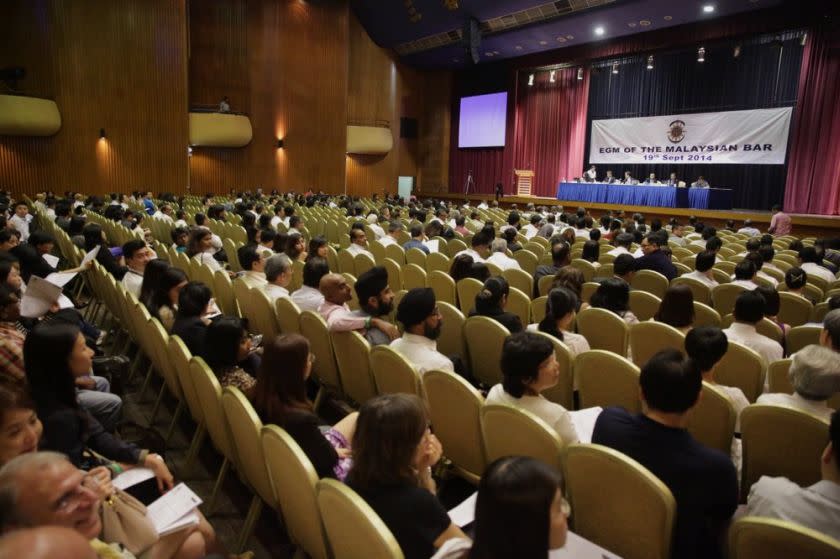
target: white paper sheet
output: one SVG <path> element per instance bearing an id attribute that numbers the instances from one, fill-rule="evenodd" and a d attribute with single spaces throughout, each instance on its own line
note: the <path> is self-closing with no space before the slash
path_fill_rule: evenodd
<path id="1" fill-rule="evenodd" d="M 473 522 L 474 518 L 477 498 L 477 491 L 461 503 L 448 511 L 448 514 L 452 523 L 462 528 L 467 525 Z"/>
<path id="2" fill-rule="evenodd" d="M 85 255 L 81 263 L 82 268 L 89 262 L 95 259 L 102 245 L 98 245 L 87 253 Z"/>
<path id="3" fill-rule="evenodd" d="M 173 527 L 181 524 L 184 518 L 195 510 L 203 501 L 183 483 L 181 483 L 152 503 L 147 508 L 147 517 L 151 520 L 160 535 L 173 531 Z"/>
<path id="4" fill-rule="evenodd" d="M 579 442 L 584 443 L 591 443 L 595 423 L 603 408 L 597 407 L 588 408 L 581 410 L 569 412 L 572 421 L 578 434 Z"/>
<path id="5" fill-rule="evenodd" d="M 431 240 L 423 241 L 423 245 L 427 247 L 428 248 L 430 252 L 434 253 L 439 252 L 439 240 L 437 239 L 433 239 Z"/>
<path id="6" fill-rule="evenodd" d="M 47 281 L 62 288 L 74 278 L 78 274 L 75 272 L 57 272 L 49 274 L 46 278 L 43 278 Z"/>
<path id="7" fill-rule="evenodd" d="M 138 467 L 127 470 L 115 477 L 112 481 L 113 487 L 123 490 L 155 477 L 153 470 L 143 467 Z"/>
<path id="8" fill-rule="evenodd" d="M 62 291 L 61 287 L 49 282 L 42 278 L 33 275 L 21 300 L 21 316 L 29 318 L 38 318 L 45 315 L 49 311 L 53 304 L 58 301 Z"/>
<path id="9" fill-rule="evenodd" d="M 42 257 L 51 267 L 56 268 L 57 268 L 58 265 L 60 260 L 59 258 L 51 254 L 43 254 Z"/>

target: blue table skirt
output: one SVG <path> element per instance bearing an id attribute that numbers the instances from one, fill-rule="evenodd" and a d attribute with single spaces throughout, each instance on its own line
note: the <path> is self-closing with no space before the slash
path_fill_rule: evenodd
<path id="1" fill-rule="evenodd" d="M 624 205 L 651 206 L 679 208 L 718 209 L 732 209 L 732 191 L 728 189 L 694 189 L 663 186 L 630 185 L 593 183 L 562 183 L 558 183 L 557 198 L 563 200 Z"/>

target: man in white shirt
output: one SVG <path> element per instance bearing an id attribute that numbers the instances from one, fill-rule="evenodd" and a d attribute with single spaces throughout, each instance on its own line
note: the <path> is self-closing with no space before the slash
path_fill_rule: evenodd
<path id="1" fill-rule="evenodd" d="M 496 264 L 502 271 L 512 268 L 521 269 L 520 265 L 516 260 L 506 255 L 507 243 L 504 238 L 495 238 L 491 244 L 491 255 L 487 260 L 488 263 Z"/>
<path id="2" fill-rule="evenodd" d="M 399 244 L 398 241 L 401 232 L 403 228 L 402 223 L 398 221 L 391 221 L 388 227 L 388 233 L 379 240 L 382 245 L 387 247 L 389 245 L 395 244 Z"/>
<path id="3" fill-rule="evenodd" d="M 383 228 L 378 224 L 378 219 L 377 215 L 372 213 L 367 218 L 368 224 L 372 231 L 374 232 L 376 240 L 381 240 L 385 236 L 385 232 Z"/>
<path id="4" fill-rule="evenodd" d="M 723 331 L 730 342 L 736 342 L 757 352 L 762 359 L 765 366 L 783 358 L 783 350 L 780 344 L 770 338 L 757 333 L 756 326 L 764 317 L 765 300 L 760 293 L 753 291 L 745 291 L 739 295 L 736 301 L 734 311 L 734 321 L 732 325 Z"/>
<path id="5" fill-rule="evenodd" d="M 671 236 L 669 237 L 669 241 L 673 241 L 680 246 L 686 246 L 688 241 L 683 237 L 684 233 L 684 229 L 682 224 L 676 223 L 671 227 Z"/>
<path id="6" fill-rule="evenodd" d="M 354 313 L 346 303 L 352 299 L 351 288 L 342 274 L 331 273 L 322 277 L 320 281 L 320 290 L 324 297 L 324 300 L 317 310 L 327 323 L 329 331 L 334 332 L 359 331 L 364 334 L 367 329 L 373 327 L 385 332 L 393 339 L 397 337 L 398 331 L 395 326 L 377 317 L 363 316 Z"/>
<path id="7" fill-rule="evenodd" d="M 30 224 L 33 220 L 33 216 L 29 214 L 29 209 L 26 203 L 19 202 L 15 205 L 14 214 L 8 220 L 9 225 L 20 233 L 20 242 L 27 242 L 30 232 Z"/>
<path id="8" fill-rule="evenodd" d="M 485 200 L 483 200 L 478 204 L 477 208 L 482 210 L 486 210 L 490 208 Z"/>
<path id="9" fill-rule="evenodd" d="M 743 227 L 736 232 L 740 234 L 745 234 L 751 237 L 758 236 L 762 234 L 758 229 L 754 227 L 750 219 L 745 219 Z"/>
<path id="10" fill-rule="evenodd" d="M 152 217 L 165 221 L 166 223 L 173 224 L 174 220 L 172 216 L 173 211 L 171 206 L 168 204 L 161 205 L 159 210 L 154 213 Z"/>
<path id="11" fill-rule="evenodd" d="M 303 269 L 303 283 L 302 287 L 292 293 L 290 299 L 297 305 L 301 312 L 306 311 L 318 312 L 318 309 L 325 299 L 319 289 L 320 281 L 322 277 L 330 272 L 328 262 L 324 259 L 315 257 L 306 262 Z"/>
<path id="12" fill-rule="evenodd" d="M 588 182 L 595 182 L 597 178 L 597 173 L 595 165 L 591 165 L 589 169 L 583 173 L 584 179 Z"/>
<path id="13" fill-rule="evenodd" d="M 274 207 L 274 215 L 270 221 L 270 226 L 277 231 L 279 223 L 283 223 L 285 227 L 282 215 L 283 211 L 283 206 L 278 202 Z"/>
<path id="14" fill-rule="evenodd" d="M 802 487 L 786 478 L 763 476 L 752 487 L 746 504 L 746 514 L 750 516 L 761 516 L 781 519 L 805 526 L 836 539 L 840 539 L 840 411 L 835 411 L 831 416 L 829 430 L 829 441 L 822 454 L 820 462 L 821 480 L 808 487 Z"/>
<path id="15" fill-rule="evenodd" d="M 756 269 L 754 263 L 749 260 L 744 260 L 736 265 L 735 270 L 731 284 L 740 286 L 747 290 L 753 290 L 759 286 L 754 280 L 756 276 Z"/>
<path id="16" fill-rule="evenodd" d="M 122 248 L 124 260 L 128 270 L 123 277 L 122 281 L 127 291 L 133 294 L 139 299 L 146 265 L 153 257 L 144 240 L 132 239 L 124 244 Z"/>
<path id="17" fill-rule="evenodd" d="M 840 354 L 827 347 L 814 344 L 805 347 L 793 354 L 788 376 L 793 384 L 794 394 L 778 393 L 761 394 L 756 403 L 793 407 L 829 421 L 833 409 L 828 406 L 828 399 L 836 392 L 840 391 Z"/>
<path id="18" fill-rule="evenodd" d="M 471 242 L 472 246 L 469 248 L 456 253 L 453 259 L 464 254 L 471 256 L 475 262 L 485 262 L 485 258 L 488 254 L 491 241 L 489 234 L 484 231 L 480 231 L 474 235 Z"/>
<path id="19" fill-rule="evenodd" d="M 526 226 L 522 228 L 521 232 L 527 239 L 531 239 L 538 233 L 542 219 L 539 213 L 533 213 L 530 217 L 529 222 Z"/>
<path id="20" fill-rule="evenodd" d="M 268 283 L 264 272 L 265 262 L 265 258 L 256 245 L 245 245 L 236 250 L 240 265 L 244 271 L 240 277 L 243 282 L 251 288 L 256 289 L 263 289 Z"/>
<path id="21" fill-rule="evenodd" d="M 635 237 L 629 233 L 621 233 L 615 237 L 615 243 L 616 247 L 606 253 L 610 255 L 617 256 L 623 254 L 631 254 L 630 249 Z"/>
<path id="22" fill-rule="evenodd" d="M 696 280 L 706 285 L 711 289 L 720 285 L 715 279 L 712 271 L 715 261 L 715 253 L 711 251 L 704 251 L 697 254 L 695 258 L 695 270 L 682 276 L 682 277 Z"/>
<path id="23" fill-rule="evenodd" d="M 274 254 L 265 260 L 264 270 L 267 282 L 263 289 L 273 304 L 278 299 L 284 297 L 289 297 L 288 286 L 292 279 L 292 263 L 288 256 L 284 254 Z"/>
<path id="24" fill-rule="evenodd" d="M 365 254 L 374 260 L 373 254 L 367 250 L 367 237 L 365 231 L 361 229 L 355 228 L 350 230 L 350 240 L 351 242 L 347 249 L 354 257 L 359 254 Z"/>
<path id="25" fill-rule="evenodd" d="M 808 274 L 812 274 L 825 280 L 830 283 L 836 279 L 833 273 L 828 269 L 821 265 L 822 259 L 822 253 L 812 246 L 802 248 L 799 253 L 800 268 L 804 270 Z"/>
<path id="26" fill-rule="evenodd" d="M 413 365 L 420 375 L 430 370 L 440 370 L 454 373 L 454 365 L 449 358 L 437 351 L 436 340 L 441 334 L 442 318 L 437 306 L 434 291 L 430 288 L 414 288 L 407 293 L 400 302 L 397 312 L 396 319 L 404 325 L 404 335 L 390 344 L 392 348 L 401 354 Z"/>

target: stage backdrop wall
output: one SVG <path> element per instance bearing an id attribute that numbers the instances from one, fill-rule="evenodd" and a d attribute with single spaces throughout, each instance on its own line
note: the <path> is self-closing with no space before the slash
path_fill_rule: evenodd
<path id="1" fill-rule="evenodd" d="M 647 55 L 604 61 L 593 71 L 590 89 L 585 161 L 590 162 L 589 140 L 592 120 L 792 106 L 796 103 L 799 70 L 803 51 L 799 37 L 794 34 L 786 34 L 781 42 L 760 39 L 706 46 L 705 63 L 697 62 L 697 48 L 654 55 L 653 71 L 646 68 Z M 617 177 L 628 169 L 637 179 L 654 172 L 660 178 L 667 178 L 672 171 L 677 172 L 679 178 L 690 183 L 702 174 L 714 187 L 733 188 L 733 207 L 766 210 L 783 200 L 787 165 L 715 164 L 691 164 L 676 165 L 666 164 L 623 164 L 599 165 L 599 176 L 611 168 Z M 736 45 L 740 45 L 740 56 L 733 56 Z M 612 62 L 617 62 L 618 74 L 612 72 Z"/>

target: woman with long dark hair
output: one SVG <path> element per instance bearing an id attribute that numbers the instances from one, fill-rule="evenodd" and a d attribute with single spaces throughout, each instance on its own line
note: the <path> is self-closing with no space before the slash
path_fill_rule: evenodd
<path id="1" fill-rule="evenodd" d="M 187 246 L 187 255 L 202 264 L 206 265 L 214 272 L 223 269 L 222 265 L 213 257 L 212 235 L 211 230 L 197 227 L 191 230 L 190 237 Z"/>
<path id="2" fill-rule="evenodd" d="M 127 267 L 119 264 L 117 260 L 112 254 L 105 240 L 104 232 L 101 226 L 95 223 L 90 223 L 84 227 L 82 232 L 84 239 L 84 250 L 88 252 L 99 246 L 100 248 L 96 256 L 96 261 L 118 281 L 121 281 L 123 277 L 128 271 Z"/>
<path id="3" fill-rule="evenodd" d="M 205 337 L 205 349 L 204 358 L 208 366 L 213 370 L 222 386 L 235 386 L 248 395 L 252 392 L 256 380 L 251 374 L 243 369 L 241 365 L 251 354 L 252 344 L 247 328 L 247 320 L 236 317 L 224 316 L 213 321 L 207 329 Z"/>
<path id="4" fill-rule="evenodd" d="M 162 273 L 155 289 L 151 294 L 147 307 L 151 315 L 157 318 L 168 332 L 172 331 L 178 307 L 178 300 L 180 292 L 188 283 L 187 275 L 180 269 L 175 267 L 168 267 Z M 147 279 L 144 274 L 144 287 Z"/>
<path id="5" fill-rule="evenodd" d="M 690 288 L 685 285 L 676 285 L 668 288 L 665 293 L 659 308 L 654 316 L 655 321 L 667 324 L 686 334 L 692 329 L 695 316 L 693 294 Z"/>
<path id="6" fill-rule="evenodd" d="M 585 351 L 589 351 L 590 347 L 585 337 L 572 331 L 572 326 L 576 317 L 576 310 L 579 304 L 578 299 L 574 292 L 569 289 L 560 287 L 552 289 L 549 293 L 546 303 L 546 312 L 544 318 L 537 324 L 528 325 L 527 331 L 539 331 L 553 336 L 567 345 L 573 357 Z"/>
<path id="7" fill-rule="evenodd" d="M 608 278 L 610 279 L 604 280 L 590 299 L 590 305 L 594 308 L 602 308 L 612 312 L 620 317 L 628 324 L 635 324 L 639 322 L 638 318 L 629 310 L 629 285 L 623 280 L 619 278 Z"/>
<path id="8" fill-rule="evenodd" d="M 405 394 L 389 394 L 373 398 L 364 403 L 360 410 L 352 443 L 353 463 L 346 482 L 368 503 L 394 535 L 406 559 L 426 559 L 447 540 L 457 537 L 465 537 L 462 531 L 452 523 L 436 496 L 436 486 L 430 469 L 442 456 L 442 447 L 430 430 L 429 419 L 423 401 L 417 396 Z"/>
<path id="9" fill-rule="evenodd" d="M 565 546 L 568 531 L 567 519 L 571 508 L 562 496 L 560 475 L 557 471 L 533 458 L 521 456 L 499 458 L 488 466 L 479 483 L 474 522 L 474 540 L 452 539 L 445 543 L 432 559 L 546 559 L 551 551 Z"/>
<path id="10" fill-rule="evenodd" d="M 350 413 L 330 429 L 315 413 L 313 405 L 306 396 L 306 382 L 311 373 L 314 356 L 311 352 L 308 340 L 299 334 L 288 334 L 277 337 L 266 344 L 253 391 L 252 399 L 255 409 L 264 423 L 276 424 L 284 428 L 299 445 L 310 460 L 321 478 L 328 477 L 344 480 L 351 465 L 350 446 L 355 430 L 358 412 Z"/>
<path id="11" fill-rule="evenodd" d="M 139 297 L 137 299 L 149 309 L 151 301 L 153 295 L 159 286 L 161 278 L 165 271 L 171 267 L 170 263 L 165 260 L 159 258 L 155 258 L 147 262 L 143 274 Z"/>
<path id="12" fill-rule="evenodd" d="M 507 280 L 500 276 L 490 278 L 485 281 L 482 290 L 475 296 L 475 308 L 468 314 L 471 316 L 486 316 L 495 320 L 507 328 L 512 334 L 524 330 L 519 315 L 504 311 L 510 290 Z"/>
<path id="13" fill-rule="evenodd" d="M 328 256 L 328 241 L 322 236 L 317 236 L 310 239 L 306 259 L 307 261 L 314 257 L 322 258 L 326 260 Z"/>
<path id="14" fill-rule="evenodd" d="M 299 260 L 304 262 L 307 256 L 305 240 L 301 234 L 296 232 L 293 232 L 288 235 L 284 249 L 284 251 L 292 261 Z"/>

